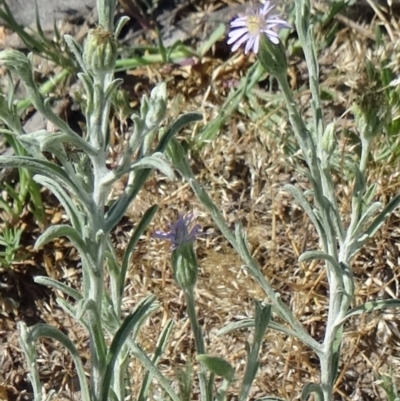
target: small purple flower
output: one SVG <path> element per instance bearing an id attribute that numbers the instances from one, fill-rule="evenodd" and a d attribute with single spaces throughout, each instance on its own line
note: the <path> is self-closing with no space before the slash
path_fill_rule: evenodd
<path id="1" fill-rule="evenodd" d="M 180 246 L 190 242 L 194 242 L 199 233 L 200 229 L 201 229 L 200 225 L 196 224 L 193 227 L 194 217 L 191 213 L 187 215 L 179 215 L 177 221 L 169 224 L 168 229 L 169 227 L 169 232 L 156 231 L 153 235 L 155 238 L 167 240 L 171 241 L 172 250 L 176 250 Z M 190 230 L 190 225 L 192 227 Z"/>
<path id="2" fill-rule="evenodd" d="M 233 20 L 230 25 L 231 29 L 228 35 L 229 37 L 227 44 L 232 45 L 232 51 L 236 51 L 242 44 L 246 43 L 244 53 L 247 54 L 251 50 L 257 54 L 259 47 L 259 43 L 261 34 L 265 34 L 270 41 L 275 44 L 279 44 L 279 38 L 278 33 L 273 29 L 278 28 L 283 29 L 292 27 L 287 22 L 275 15 L 269 15 L 275 6 L 271 4 L 269 0 L 264 5 L 257 10 L 255 9 L 248 9 L 245 15 L 239 17 Z"/>

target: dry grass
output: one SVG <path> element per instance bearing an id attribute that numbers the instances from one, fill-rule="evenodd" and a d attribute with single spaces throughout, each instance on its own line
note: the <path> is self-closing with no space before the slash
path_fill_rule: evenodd
<path id="1" fill-rule="evenodd" d="M 240 220 L 246 230 L 253 255 L 259 263 L 265 276 L 288 304 L 315 339 L 323 339 L 328 286 L 322 266 L 317 263 L 299 264 L 297 258 L 303 251 L 316 248 L 317 240 L 314 230 L 302 211 L 281 188 L 288 182 L 307 188 L 307 181 L 299 173 L 298 160 L 285 154 L 285 138 L 279 139 L 279 135 L 287 135 L 288 128 L 285 121 L 272 136 L 260 115 L 260 121 L 252 121 L 239 112 L 231 117 L 218 136 L 199 154 L 192 155 L 192 162 L 199 178 L 232 227 Z M 148 352 L 153 349 L 161 328 L 172 318 L 175 322 L 173 335 L 160 366 L 164 374 L 172 378 L 194 352 L 194 344 L 185 310 L 184 298 L 173 282 L 169 262 L 169 246 L 151 237 L 155 229 L 163 227 L 181 211 L 196 211 L 199 222 L 207 232 L 196 244 L 201 269 L 196 290 L 199 317 L 205 333 L 209 353 L 227 358 L 237 369 L 238 378 L 245 368 L 245 341 L 251 339 L 251 330 L 242 330 L 223 337 L 216 336 L 217 330 L 230 322 L 253 316 L 253 299 L 267 300 L 247 272 L 240 259 L 215 228 L 187 185 L 178 179 L 172 182 L 155 173 L 113 234 L 113 239 L 121 253 L 135 223 L 149 205 L 158 204 L 160 209 L 150 228 L 140 242 L 130 266 L 124 301 L 124 310 L 127 314 L 144 295 L 154 293 L 161 307 L 141 330 L 141 344 Z M 78 345 L 84 357 L 88 358 L 87 335 L 59 309 L 49 291 L 33 284 L 32 276 L 45 273 L 79 287 L 80 276 L 78 255 L 63 239 L 29 258 L 1 275 L 7 281 L 3 295 L 3 310 L 0 316 L 0 337 L 3 343 L 0 357 L 1 389 L 5 400 L 30 399 L 16 328 L 17 321 L 23 319 L 29 322 L 43 320 L 67 332 Z M 394 379 L 399 380 L 399 355 L 400 338 L 397 310 L 352 318 L 345 326 L 345 337 L 335 400 L 383 400 L 373 374 L 388 372 L 392 367 Z M 320 52 L 323 87 L 335 95 L 325 104 L 327 118 L 338 119 L 338 126 L 353 130 L 351 117 L 340 118 L 349 107 L 353 96 L 359 85 L 360 72 L 367 56 L 374 60 L 384 55 L 396 60 L 398 33 L 395 17 L 386 21 L 394 37 L 385 39 L 380 49 L 374 49 L 369 36 L 382 21 L 375 17 L 360 24 L 353 19 L 343 22 L 332 44 Z M 170 109 L 172 114 L 201 109 L 206 122 L 214 118 L 225 97 L 224 81 L 243 75 L 251 62 L 238 55 L 223 59 L 215 52 L 194 67 L 174 67 L 166 72 L 161 68 L 146 67 L 141 72 L 151 83 L 167 79 L 171 100 Z M 268 330 L 261 356 L 261 367 L 251 394 L 252 398 L 268 395 L 280 396 L 290 400 L 297 399 L 305 382 L 318 380 L 318 359 L 298 341 Z M 356 284 L 356 294 L 353 305 L 359 305 L 367 300 L 399 297 L 399 214 L 395 215 L 356 258 L 353 266 Z M 38 347 L 43 379 L 47 386 L 60 388 L 60 399 L 70 394 L 76 398 L 73 367 L 65 351 L 44 340 Z M 378 184 L 377 198 L 385 203 L 400 190 L 398 161 L 371 163 L 370 181 Z M 302 60 L 293 57 L 290 72 L 293 87 L 298 88 L 305 82 L 306 74 Z M 336 179 L 343 215 L 348 211 L 350 186 L 338 172 Z M 130 366 L 134 395 L 143 373 L 140 365 L 133 360 Z M 50 201 L 48 207 L 53 223 L 64 217 Z M 304 90 L 297 96 L 306 114 L 309 103 L 309 94 Z M 342 152 L 356 152 L 343 136 L 340 140 Z M 32 229 L 25 240 L 28 252 L 38 231 Z M 192 139 L 200 126 L 181 134 L 181 139 Z M 20 307 L 12 308 L 6 299 L 15 299 Z M 236 399 L 239 381 L 232 391 L 231 400 Z M 192 399 L 198 399 L 196 389 Z"/>

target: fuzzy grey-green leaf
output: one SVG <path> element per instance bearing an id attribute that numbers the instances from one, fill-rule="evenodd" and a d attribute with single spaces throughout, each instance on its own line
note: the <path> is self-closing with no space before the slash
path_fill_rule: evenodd
<path id="1" fill-rule="evenodd" d="M 202 355 L 197 355 L 196 359 L 203 365 L 211 372 L 218 376 L 223 377 L 225 380 L 232 381 L 235 372 L 234 369 L 230 363 L 224 359 L 220 357 L 213 356 L 205 354 L 200 354 Z"/>

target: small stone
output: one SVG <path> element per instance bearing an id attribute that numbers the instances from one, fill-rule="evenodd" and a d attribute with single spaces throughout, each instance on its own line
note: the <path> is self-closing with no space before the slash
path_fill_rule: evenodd
<path id="1" fill-rule="evenodd" d="M 44 31 L 53 30 L 54 24 L 54 20 L 72 20 L 82 18 L 86 18 L 88 14 L 94 10 L 96 5 L 96 0 L 36 0 L 38 7 L 41 25 Z M 6 0 L 6 3 L 10 9 L 15 20 L 20 24 L 27 27 L 31 27 L 35 28 L 36 24 L 35 5 L 35 0 Z"/>

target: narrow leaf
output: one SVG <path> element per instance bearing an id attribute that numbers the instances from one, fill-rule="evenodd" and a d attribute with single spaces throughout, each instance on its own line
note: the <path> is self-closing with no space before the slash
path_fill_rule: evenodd
<path id="1" fill-rule="evenodd" d="M 327 262 L 334 268 L 335 272 L 338 277 L 341 277 L 342 273 L 342 270 L 340 264 L 330 255 L 322 251 L 319 251 L 315 250 L 313 251 L 307 251 L 300 255 L 299 259 L 298 259 L 300 263 L 313 260 L 323 260 Z"/>
<path id="2" fill-rule="evenodd" d="M 226 325 L 221 329 L 217 331 L 217 336 L 220 336 L 228 334 L 233 331 L 250 328 L 254 327 L 254 319 L 243 319 L 243 320 L 235 322 L 230 323 Z"/>
<path id="3" fill-rule="evenodd" d="M 66 335 L 56 328 L 46 324 L 37 324 L 30 329 L 29 336 L 30 341 L 34 342 L 38 339 L 43 337 L 50 338 L 59 342 L 68 350 L 74 362 L 76 371 L 79 379 L 79 381 L 82 400 L 90 400 L 91 398 L 89 391 L 86 377 L 83 365 L 78 352 L 75 346 L 71 340 Z"/>
<path id="4" fill-rule="evenodd" d="M 100 366 L 104 366 L 106 362 L 107 347 L 105 339 L 103 332 L 103 323 L 100 315 L 98 306 L 93 299 L 88 298 L 84 298 L 76 303 L 76 313 L 75 318 L 84 324 L 88 329 L 90 333 L 90 338 L 93 343 L 96 354 L 96 358 Z"/>
<path id="5" fill-rule="evenodd" d="M 172 320 L 170 320 L 163 329 L 161 334 L 157 342 L 156 348 L 152 360 L 155 367 L 158 363 L 166 346 L 172 331 L 173 325 L 174 324 Z M 149 399 L 148 391 L 153 377 L 151 371 L 147 371 L 142 381 L 142 382 L 139 394 L 138 401 L 145 401 Z"/>
<path id="6" fill-rule="evenodd" d="M 39 160 L 35 158 L 27 156 L 0 156 L 0 167 L 13 167 L 17 168 L 24 167 L 33 172 L 36 173 L 47 176 L 57 181 L 60 185 L 67 186 L 78 198 L 82 199 L 87 200 L 87 194 L 82 193 L 80 189 L 75 185 L 74 181 L 70 179 L 69 175 L 59 166 L 53 163 L 46 160 Z"/>
<path id="7" fill-rule="evenodd" d="M 389 308 L 400 307 L 400 299 L 383 299 L 385 300 L 380 300 L 367 302 L 364 304 L 360 306 L 354 308 L 347 312 L 346 316 L 345 317 L 342 322 L 352 316 L 354 316 L 363 313 L 367 313 L 383 309 Z"/>
<path id="8" fill-rule="evenodd" d="M 108 212 L 106 220 L 106 232 L 110 231 L 118 223 L 125 213 L 126 209 L 134 198 L 135 198 L 142 187 L 153 170 L 151 169 L 145 169 L 138 172 L 130 189 L 123 193 L 117 202 L 115 202 Z M 198 113 L 188 113 L 178 118 L 164 134 L 155 150 L 157 152 L 164 152 L 171 138 L 181 129 L 188 124 L 202 119 L 202 115 Z"/>
<path id="9" fill-rule="evenodd" d="M 68 286 L 63 283 L 46 276 L 36 276 L 34 279 L 35 283 L 36 283 L 50 287 L 60 291 L 67 295 L 71 297 L 76 301 L 78 301 L 82 299 L 82 295 L 76 290 Z"/>
<path id="10" fill-rule="evenodd" d="M 91 271 L 96 271 L 97 268 L 93 260 L 87 251 L 86 245 L 79 234 L 76 229 L 68 225 L 55 225 L 47 228 L 45 232 L 37 239 L 35 245 L 35 249 L 39 249 L 40 247 L 56 238 L 65 236 L 70 240 L 77 249 L 80 255 L 85 261 L 88 265 Z"/>
<path id="11" fill-rule="evenodd" d="M 261 348 L 264 336 L 270 322 L 271 316 L 271 305 L 270 305 L 255 301 L 255 329 L 253 343 L 247 354 L 247 362 L 239 396 L 239 401 L 243 401 L 247 400 L 250 390 L 257 373 L 259 366 L 258 356 Z"/>
<path id="12" fill-rule="evenodd" d="M 111 82 L 109 84 L 105 92 L 104 99 L 105 97 L 105 101 L 108 101 L 113 95 L 116 90 L 120 87 L 123 82 L 123 79 L 117 78 L 119 79 L 115 79 Z"/>
<path id="13" fill-rule="evenodd" d="M 121 267 L 119 289 L 122 297 L 122 292 L 124 288 L 125 279 L 128 266 L 132 256 L 134 250 L 141 236 L 148 226 L 152 220 L 158 208 L 159 207 L 155 205 L 147 209 L 141 220 L 135 229 L 135 230 L 129 241 L 125 251 Z"/>
<path id="14" fill-rule="evenodd" d="M 128 340 L 131 350 L 134 355 L 140 362 L 146 370 L 147 370 L 151 373 L 158 382 L 163 389 L 165 390 L 172 401 L 182 401 L 171 386 L 167 379 L 165 378 L 159 370 L 152 362 L 145 352 L 132 340 Z"/>
<path id="15" fill-rule="evenodd" d="M 357 237 L 364 228 L 365 226 L 368 222 L 371 217 L 382 207 L 382 203 L 380 202 L 374 202 L 373 204 L 369 205 L 369 206 L 363 213 L 352 234 L 353 237 Z"/>
<path id="16" fill-rule="evenodd" d="M 322 390 L 320 385 L 315 383 L 307 383 L 304 387 L 301 396 L 301 401 L 308 401 L 308 399 L 310 395 L 314 394 L 315 398 L 314 397 L 315 401 L 323 401 L 324 399 Z"/>
<path id="17" fill-rule="evenodd" d="M 77 313 L 76 308 L 67 302 L 65 299 L 61 298 L 56 298 L 56 301 L 57 303 L 65 313 L 69 314 L 73 319 L 76 319 Z M 86 328 L 87 328 L 86 324 L 85 327 Z"/>
<path id="18" fill-rule="evenodd" d="M 250 328 L 254 328 L 254 319 L 244 319 L 237 322 L 230 323 L 221 329 L 217 331 L 217 335 L 220 336 L 228 334 L 233 331 Z M 295 332 L 273 321 L 269 321 L 269 328 L 283 333 L 290 336 L 295 336 Z"/>
<path id="19" fill-rule="evenodd" d="M 126 318 L 117 332 L 112 341 L 107 357 L 107 366 L 103 381 L 102 390 L 102 401 L 108 401 L 108 391 L 111 384 L 111 380 L 117 358 L 122 347 L 125 343 L 134 327 L 141 319 L 152 305 L 155 300 L 155 296 L 151 295 L 142 300 L 134 313 L 126 317 Z"/>
<path id="20" fill-rule="evenodd" d="M 164 134 L 156 148 L 156 152 L 164 152 L 171 138 L 184 127 L 189 124 L 194 122 L 201 121 L 203 117 L 200 113 L 190 112 L 192 113 L 187 113 L 179 117 Z"/>
<path id="21" fill-rule="evenodd" d="M 200 55 L 203 56 L 207 53 L 216 42 L 222 38 L 226 30 L 225 25 L 221 23 L 218 26 L 211 34 L 208 39 L 201 47 L 199 51 Z"/>
<path id="22" fill-rule="evenodd" d="M 235 372 L 234 369 L 230 363 L 224 359 L 220 357 L 213 356 L 205 354 L 196 355 L 196 359 L 211 372 L 218 376 L 223 377 L 225 380 L 232 381 Z"/>
<path id="23" fill-rule="evenodd" d="M 79 231 L 81 230 L 80 213 L 71 198 L 62 187 L 62 186 L 52 179 L 46 176 L 41 175 L 37 174 L 32 178 L 37 182 L 50 190 L 57 198 L 63 207 L 69 218 L 72 225 L 75 229 Z"/>
<path id="24" fill-rule="evenodd" d="M 372 237 L 396 208 L 397 208 L 400 203 L 400 194 L 392 199 L 379 214 L 361 236 L 352 242 L 349 256 L 352 256 L 356 252 Z"/>
<path id="25" fill-rule="evenodd" d="M 325 231 L 320 221 L 314 212 L 310 204 L 304 196 L 299 189 L 292 185 L 288 184 L 284 186 L 284 189 L 291 193 L 300 206 L 301 206 L 308 216 L 317 230 L 321 238 L 326 238 Z"/>
<path id="26" fill-rule="evenodd" d="M 174 171 L 169 163 L 165 159 L 162 153 L 157 152 L 149 156 L 145 157 L 133 164 L 127 169 L 118 171 L 114 174 L 113 181 L 115 181 L 130 171 L 148 169 L 156 169 L 160 171 L 170 179 L 172 180 L 175 176 Z"/>

